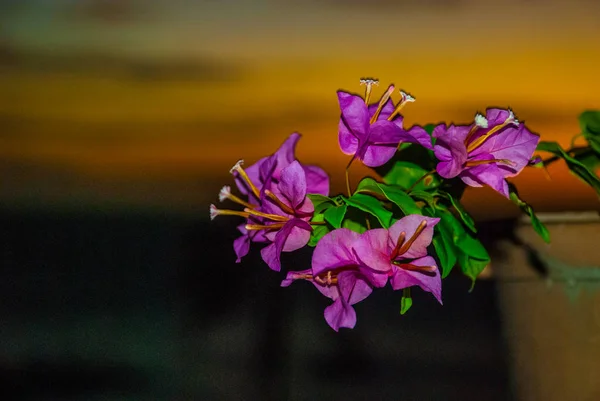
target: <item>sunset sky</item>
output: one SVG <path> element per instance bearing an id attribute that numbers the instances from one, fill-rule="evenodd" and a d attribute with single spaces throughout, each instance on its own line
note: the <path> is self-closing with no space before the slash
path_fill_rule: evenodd
<path id="1" fill-rule="evenodd" d="M 511 107 L 530 129 L 565 145 L 578 130 L 577 115 L 584 109 L 600 108 L 600 18 L 600 3 L 593 1 L 388 0 L 369 1 L 313 0 L 254 1 L 244 0 L 201 1 L 185 0 L 78 0 L 34 1 L 0 0 L 0 201 L 8 205 L 31 204 L 40 206 L 120 204 L 143 207 L 148 206 L 204 213 L 222 185 L 230 183 L 229 167 L 242 157 L 249 163 L 274 150 L 294 130 L 303 133 L 297 154 L 303 162 L 320 164 L 331 172 L 335 191 L 343 190 L 343 170 L 348 158 L 338 151 L 336 130 L 339 114 L 335 93 L 338 88 L 359 91 L 358 78 L 365 76 L 379 77 L 383 87 L 392 82 L 418 98 L 403 110 L 407 126 L 442 121 L 469 122 L 475 113 L 489 106 Z M 598 208 L 597 196 L 558 165 L 551 168 L 552 182 L 540 170 L 528 171 L 517 179 L 522 196 L 541 209 Z M 479 217 L 513 214 L 514 206 L 490 191 L 469 192 L 466 204 Z"/>

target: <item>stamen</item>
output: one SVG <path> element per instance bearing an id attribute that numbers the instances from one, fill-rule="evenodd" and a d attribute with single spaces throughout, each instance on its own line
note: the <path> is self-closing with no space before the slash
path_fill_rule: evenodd
<path id="1" fill-rule="evenodd" d="M 467 145 L 469 141 L 479 128 L 483 128 L 484 129 L 488 128 L 488 121 L 482 114 L 478 113 L 475 116 L 474 123 L 465 139 L 465 145 Z"/>
<path id="2" fill-rule="evenodd" d="M 392 121 L 392 120 L 408 102 L 415 102 L 416 100 L 414 97 L 407 93 L 401 90 L 400 89 L 400 93 L 402 97 L 402 99 L 397 106 L 393 113 L 388 117 L 388 121 Z"/>
<path id="3" fill-rule="evenodd" d="M 485 164 L 498 163 L 505 164 L 509 166 L 513 166 L 516 164 L 515 163 L 507 159 L 493 159 L 489 160 L 484 160 L 468 161 L 465 163 L 465 167 L 471 167 Z"/>
<path id="4" fill-rule="evenodd" d="M 228 199 L 245 207 L 253 209 L 257 207 L 256 205 L 251 204 L 232 194 L 230 186 L 224 186 L 221 190 L 219 194 L 219 198 L 220 202 L 222 202 Z"/>
<path id="5" fill-rule="evenodd" d="M 519 123 L 516 119 L 513 112 L 508 108 L 509 114 L 507 119 L 503 123 L 496 126 L 492 128 L 486 133 L 471 143 L 467 147 L 467 152 L 471 152 L 481 145 L 492 135 L 510 124 L 514 124 L 518 127 Z"/>
<path id="6" fill-rule="evenodd" d="M 260 198 L 260 192 L 257 188 L 252 182 L 245 171 L 241 166 L 242 166 L 244 162 L 243 160 L 239 160 L 230 170 L 231 175 L 232 174 L 237 171 L 240 175 L 248 185 L 249 187 L 257 198 Z"/>
<path id="7" fill-rule="evenodd" d="M 273 193 L 269 190 L 265 190 L 265 195 L 271 199 L 286 213 L 293 215 L 295 214 L 295 211 L 289 206 L 284 203 Z"/>
<path id="8" fill-rule="evenodd" d="M 383 107 L 390 98 L 395 88 L 395 86 L 394 85 L 390 85 L 388 89 L 384 94 L 381 99 L 375 112 L 370 121 L 370 125 L 376 122 Z"/>
<path id="9" fill-rule="evenodd" d="M 425 273 L 433 273 L 437 270 L 436 266 L 419 266 L 412 264 L 408 263 L 404 263 L 398 265 L 400 268 L 411 271 L 415 271 Z"/>
<path id="10" fill-rule="evenodd" d="M 314 277 L 314 281 L 322 285 L 330 286 L 333 285 L 337 284 L 338 282 L 337 276 L 333 276 L 331 271 L 328 271 L 325 277 L 317 276 Z"/>
<path id="11" fill-rule="evenodd" d="M 245 225 L 245 229 L 249 231 L 256 230 L 261 230 L 278 229 L 282 228 L 285 224 L 286 223 L 275 223 L 273 224 L 268 225 L 254 224 L 249 224 Z"/>
<path id="12" fill-rule="evenodd" d="M 285 222 L 290 221 L 288 217 L 272 214 L 265 213 L 249 208 L 245 208 L 244 211 L 252 215 L 253 215 L 275 221 Z"/>
<path id="13" fill-rule="evenodd" d="M 407 252 L 414 242 L 422 232 L 423 232 L 427 225 L 427 221 L 423 220 L 419 225 L 409 240 L 404 243 L 399 250 L 397 256 L 400 256 Z"/>
<path id="14" fill-rule="evenodd" d="M 395 260 L 399 255 L 400 248 L 401 248 L 405 241 L 406 234 L 405 232 L 401 232 L 397 241 L 394 249 L 391 256 L 391 260 Z"/>
<path id="15" fill-rule="evenodd" d="M 371 94 L 373 84 L 374 85 L 378 86 L 380 82 L 376 79 L 372 78 L 361 78 L 360 81 L 360 85 L 366 85 L 365 96 L 365 104 L 369 105 L 368 104 Z"/>
<path id="16" fill-rule="evenodd" d="M 210 219 L 213 220 L 218 216 L 221 215 L 233 215 L 248 218 L 250 213 L 239 211 L 221 209 L 217 209 L 215 205 L 211 203 L 210 208 Z"/>

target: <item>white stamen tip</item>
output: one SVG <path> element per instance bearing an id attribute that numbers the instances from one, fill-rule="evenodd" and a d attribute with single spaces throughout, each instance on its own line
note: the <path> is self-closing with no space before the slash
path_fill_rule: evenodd
<path id="1" fill-rule="evenodd" d="M 363 85 L 374 85 L 378 86 L 379 85 L 379 81 L 377 79 L 373 78 L 361 78 L 360 80 L 360 84 Z"/>
<path id="2" fill-rule="evenodd" d="M 216 217 L 219 215 L 219 211 L 214 204 L 211 204 L 210 207 L 210 216 L 211 222 Z"/>
<path id="3" fill-rule="evenodd" d="M 407 102 L 415 102 L 416 99 L 414 97 L 407 93 L 401 90 L 400 89 L 400 93 L 402 96 L 404 101 Z"/>
<path id="4" fill-rule="evenodd" d="M 231 193 L 231 187 L 229 186 L 223 186 L 219 193 L 219 201 L 222 202 L 230 197 Z"/>
<path id="5" fill-rule="evenodd" d="M 230 170 L 230 172 L 232 175 L 234 171 L 238 171 L 240 167 L 244 164 L 244 162 L 243 160 L 239 160 Z"/>
<path id="6" fill-rule="evenodd" d="M 508 109 L 509 115 L 509 116 L 506 121 L 506 123 L 511 123 L 518 127 L 520 123 L 519 122 L 516 118 L 512 110 L 510 108 Z"/>
<path id="7" fill-rule="evenodd" d="M 488 120 L 481 114 L 477 113 L 475 116 L 475 125 L 481 128 L 488 128 Z"/>

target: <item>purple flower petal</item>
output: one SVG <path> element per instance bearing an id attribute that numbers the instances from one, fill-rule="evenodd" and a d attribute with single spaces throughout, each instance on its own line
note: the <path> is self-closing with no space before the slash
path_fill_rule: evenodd
<path id="1" fill-rule="evenodd" d="M 331 231 L 321 238 L 314 249 L 312 259 L 312 271 L 314 275 L 319 275 L 327 271 L 346 266 L 353 266 L 359 264 L 352 250 L 352 245 L 360 236 L 360 234 L 351 230 L 344 228 Z"/>
<path id="2" fill-rule="evenodd" d="M 348 129 L 360 142 L 366 135 L 368 131 L 370 117 L 364 101 L 360 96 L 341 91 L 338 91 L 337 93 L 343 121 Z M 340 144 L 343 142 L 340 138 Z"/>
<path id="3" fill-rule="evenodd" d="M 281 172 L 295 160 L 296 160 L 295 153 L 295 149 L 298 142 L 301 136 L 299 133 L 292 133 L 282 144 L 278 149 L 271 157 L 275 162 L 276 166 L 272 173 L 273 177 L 278 180 L 280 179 Z"/>
<path id="4" fill-rule="evenodd" d="M 425 129 L 420 126 L 413 126 L 407 131 L 403 129 L 400 139 L 401 142 L 405 142 L 418 144 L 429 150 L 433 150 L 432 140 L 430 136 Z"/>
<path id="5" fill-rule="evenodd" d="M 355 304 L 367 298 L 372 292 L 372 287 L 362 276 L 359 272 L 353 271 L 343 271 L 338 274 L 338 286 L 341 298 L 342 297 L 351 305 Z"/>
<path id="6" fill-rule="evenodd" d="M 341 117 L 338 126 L 338 141 L 342 152 L 347 155 L 353 155 L 357 152 L 359 144 L 359 140 L 357 136 L 351 132 L 342 118 Z"/>
<path id="7" fill-rule="evenodd" d="M 425 229 L 419 234 L 408 250 L 400 257 L 403 259 L 414 259 L 423 257 L 427 255 L 427 248 L 431 243 L 435 225 L 439 222 L 440 218 L 433 218 L 415 214 L 401 218 L 389 228 L 389 236 L 394 248 L 401 233 L 405 232 L 405 241 L 408 241 L 415 233 L 417 228 L 423 221 L 427 222 Z"/>
<path id="8" fill-rule="evenodd" d="M 344 301 L 342 297 L 339 297 L 329 306 L 325 309 L 324 314 L 325 319 L 331 328 L 332 327 L 337 333 L 341 327 L 350 328 L 354 328 L 356 323 L 356 313 L 353 307 Z"/>
<path id="9" fill-rule="evenodd" d="M 290 271 L 286 274 L 286 278 L 281 282 L 281 287 L 286 287 L 290 286 L 293 282 L 299 279 L 303 276 L 309 275 L 313 275 L 311 269 L 306 269 L 308 270 L 298 271 Z"/>
<path id="10" fill-rule="evenodd" d="M 410 287 L 415 285 L 421 287 L 424 291 L 432 293 L 441 305 L 442 304 L 441 291 L 441 277 L 439 273 L 439 269 L 436 269 L 435 275 L 427 274 L 415 271 L 406 270 L 398 267 L 395 271 L 390 280 L 393 289 L 398 290 Z M 409 262 L 416 266 L 437 266 L 434 259 L 429 256 L 428 256 Z"/>
<path id="11" fill-rule="evenodd" d="M 236 263 L 240 263 L 242 258 L 249 253 L 250 243 L 250 237 L 246 234 L 241 236 L 234 240 L 233 244 L 234 250 L 237 256 Z"/>
<path id="12" fill-rule="evenodd" d="M 306 240 L 302 246 L 303 246 L 307 243 L 310 236 L 311 227 L 306 221 L 299 219 L 291 219 L 279 230 L 275 236 L 273 243 L 267 246 L 261 250 L 261 255 L 263 259 L 272 270 L 281 271 L 280 255 L 289 240 L 290 244 L 285 251 L 299 249 L 298 245 L 303 241 Z"/>
<path id="13" fill-rule="evenodd" d="M 433 135 L 437 139 L 434 148 L 434 153 L 439 162 L 436 168 L 439 175 L 445 178 L 451 178 L 455 177 L 462 172 L 465 163 L 468 157 L 466 147 L 464 143 L 470 129 L 468 126 L 456 126 L 452 125 L 446 129 L 442 123 L 434 128 Z"/>
<path id="14" fill-rule="evenodd" d="M 461 176 L 462 181 L 469 186 L 477 187 L 487 185 L 509 199 L 509 190 L 507 181 L 504 178 L 504 172 L 494 163 L 489 164 L 484 164 L 470 168 L 464 172 Z"/>
<path id="15" fill-rule="evenodd" d="M 482 154 L 490 154 L 494 159 L 511 161 L 511 165 L 499 164 L 498 166 L 504 173 L 504 177 L 511 177 L 517 175 L 529 162 L 535 150 L 540 139 L 539 135 L 533 134 L 522 124 L 518 127 L 512 126 L 508 126 L 493 135 L 471 153 L 470 157 L 476 157 Z"/>
<path id="16" fill-rule="evenodd" d="M 368 137 L 362 146 L 357 156 L 362 160 L 364 164 L 370 167 L 377 167 L 383 165 L 393 157 L 401 140 L 403 131 L 398 126 L 391 122 L 385 120 L 381 120 L 376 122 L 369 127 L 369 133 Z"/>
<path id="17" fill-rule="evenodd" d="M 298 161 L 293 161 L 290 165 L 283 169 L 281 173 L 281 179 L 279 183 L 279 187 L 281 192 L 290 203 L 291 209 L 296 209 L 304 200 L 306 196 L 306 179 L 304 170 Z"/>
<path id="18" fill-rule="evenodd" d="M 314 194 L 320 194 L 325 196 L 329 196 L 329 176 L 324 170 L 319 167 L 312 165 L 303 165 L 303 167 L 306 177 L 307 193 Z"/>
<path id="19" fill-rule="evenodd" d="M 353 247 L 357 256 L 365 266 L 377 272 L 386 273 L 392 269 L 392 265 L 390 259 L 391 253 L 393 249 L 389 237 L 388 230 L 384 229 L 372 229 L 365 232 L 354 242 Z"/>

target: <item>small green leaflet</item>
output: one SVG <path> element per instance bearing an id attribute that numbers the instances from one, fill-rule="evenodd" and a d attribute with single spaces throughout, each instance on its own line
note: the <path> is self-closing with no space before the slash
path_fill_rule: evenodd
<path id="1" fill-rule="evenodd" d="M 341 228 L 342 220 L 343 220 L 347 210 L 347 205 L 343 204 L 345 205 L 331 207 L 325 210 L 324 217 L 325 221 L 332 225 L 336 229 Z"/>
<path id="2" fill-rule="evenodd" d="M 409 288 L 404 288 L 403 290 L 403 294 L 401 300 L 401 308 L 400 312 L 402 316 L 403 315 L 411 308 L 412 304 L 412 299 L 410 290 L 410 286 Z"/>
<path id="3" fill-rule="evenodd" d="M 516 188 L 513 184 L 509 184 L 509 191 L 510 199 L 525 213 L 529 216 L 533 227 L 536 232 L 545 242 L 550 243 L 550 235 L 548 230 L 544 224 L 538 219 L 534 212 L 533 208 L 528 204 L 520 199 L 517 192 Z"/>
<path id="4" fill-rule="evenodd" d="M 330 231 L 328 225 L 313 225 L 312 227 L 313 229 L 310 236 L 309 240 L 308 245 L 312 247 L 316 246 L 319 240 Z M 311 220 L 311 221 L 316 222 L 324 222 L 324 213 L 315 214 Z"/>

